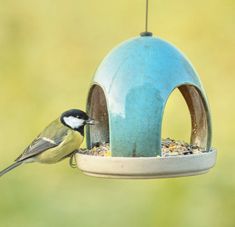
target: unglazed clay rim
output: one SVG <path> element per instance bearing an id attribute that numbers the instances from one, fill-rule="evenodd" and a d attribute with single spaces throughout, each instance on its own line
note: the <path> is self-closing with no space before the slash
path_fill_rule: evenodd
<path id="1" fill-rule="evenodd" d="M 110 178 L 149 179 L 152 178 L 165 178 L 174 177 L 189 176 L 201 174 L 208 172 L 210 168 L 211 168 L 215 165 L 217 152 L 215 149 L 212 149 L 208 152 L 198 154 L 161 157 L 109 157 L 95 156 L 78 153 L 75 155 L 78 168 L 86 174 L 92 176 Z"/>

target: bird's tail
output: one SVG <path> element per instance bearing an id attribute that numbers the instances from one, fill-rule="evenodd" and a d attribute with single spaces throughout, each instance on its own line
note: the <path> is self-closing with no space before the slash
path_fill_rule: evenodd
<path id="1" fill-rule="evenodd" d="M 14 163 L 8 167 L 1 171 L 0 172 L 0 178 L 2 176 L 13 169 L 22 164 L 22 162 L 16 162 Z"/>

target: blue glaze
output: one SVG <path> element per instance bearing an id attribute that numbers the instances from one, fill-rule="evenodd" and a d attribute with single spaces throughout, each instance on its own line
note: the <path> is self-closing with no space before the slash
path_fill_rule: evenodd
<path id="1" fill-rule="evenodd" d="M 200 92 L 204 99 L 208 114 L 208 131 L 207 148 L 210 148 L 211 132 L 210 118 L 208 109 L 206 96 L 198 76 L 192 65 L 182 53 L 172 45 L 162 39 L 149 36 L 150 37 L 137 37 L 122 43 L 111 51 L 104 59 L 98 68 L 92 83 L 99 85 L 103 90 L 105 94 L 107 103 L 109 117 L 110 141 L 112 156 L 152 156 L 161 155 L 161 132 L 163 113 L 167 100 L 173 90 L 178 87 L 185 84 L 194 85 Z"/>

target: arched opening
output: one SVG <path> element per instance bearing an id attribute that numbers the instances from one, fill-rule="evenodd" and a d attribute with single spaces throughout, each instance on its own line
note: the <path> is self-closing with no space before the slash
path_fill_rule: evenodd
<path id="1" fill-rule="evenodd" d="M 171 138 L 171 139 L 182 140 L 188 143 L 190 143 L 191 124 L 190 113 L 188 109 L 187 105 L 179 89 L 174 89 L 167 101 L 164 111 L 163 121 L 162 126 L 162 139 Z"/>
<path id="2" fill-rule="evenodd" d="M 106 100 L 104 92 L 102 88 L 98 85 L 93 85 L 90 89 L 88 97 L 87 106 L 87 112 L 90 117 L 96 120 L 97 123 L 91 127 L 87 127 L 87 147 L 90 149 L 94 146 L 98 144 L 107 143 L 109 143 L 109 120 Z"/>
<path id="3" fill-rule="evenodd" d="M 168 137 L 172 135 L 172 133 L 177 136 L 175 138 L 181 137 L 180 140 L 186 140 L 186 142 L 190 142 L 190 144 L 199 146 L 205 150 L 209 151 L 211 144 L 211 126 L 208 109 L 204 98 L 198 88 L 192 85 L 185 84 L 180 86 L 172 92 L 169 98 L 166 106 L 167 110 L 166 115 L 163 120 L 162 137 Z M 183 105 L 182 96 L 186 103 L 191 117 L 191 119 L 189 119 L 188 111 L 185 110 L 185 105 Z M 191 136 L 188 129 L 190 120 L 191 122 Z M 187 132 L 190 136 L 190 140 L 186 137 L 185 132 Z M 168 109 L 168 103 L 174 105 Z M 179 91 L 182 94 L 180 98 Z M 171 97 L 173 98 L 171 101 Z"/>
<path id="4" fill-rule="evenodd" d="M 189 144 L 198 146 L 204 150 L 209 151 L 211 143 L 211 127 L 208 109 L 206 102 L 199 89 L 192 85 L 185 84 L 178 87 L 172 92 L 165 107 L 164 116 L 162 124 L 162 138 L 164 139 L 169 137 L 178 140 L 182 140 L 189 143 Z M 93 85 L 90 90 L 87 103 L 87 113 L 99 123 L 87 129 L 87 147 L 90 149 L 95 146 L 102 144 L 108 143 L 110 142 L 109 127 L 109 117 L 107 107 L 106 98 L 103 89 L 98 85 Z M 190 121 L 191 123 L 191 130 L 190 127 Z"/>

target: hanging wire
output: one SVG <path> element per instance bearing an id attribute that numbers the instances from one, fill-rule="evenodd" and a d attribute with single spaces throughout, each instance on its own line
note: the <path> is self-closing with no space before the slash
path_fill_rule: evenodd
<path id="1" fill-rule="evenodd" d="M 149 6 L 148 8 L 149 3 L 148 5 L 148 0 L 146 0 L 146 5 L 145 20 L 145 31 L 139 34 L 142 36 L 152 36 L 152 33 L 150 32 L 148 32 L 148 10 Z"/>
<path id="2" fill-rule="evenodd" d="M 149 31 L 148 30 L 148 0 L 146 0 L 146 12 L 145 25 L 145 32 Z"/>

